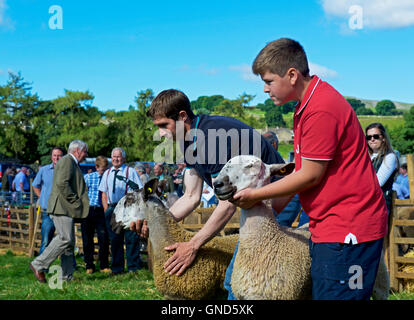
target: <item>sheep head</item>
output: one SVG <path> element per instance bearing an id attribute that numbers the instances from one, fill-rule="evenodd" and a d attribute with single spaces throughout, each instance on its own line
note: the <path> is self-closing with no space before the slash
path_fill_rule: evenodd
<path id="1" fill-rule="evenodd" d="M 268 165 L 262 162 L 260 158 L 250 155 L 240 155 L 229 160 L 222 169 L 217 177 L 213 180 L 214 192 L 220 200 L 230 200 L 236 192 L 248 188 L 259 188 L 269 183 L 272 176 L 284 176 L 290 174 L 294 169 L 294 163 L 282 164 L 274 164 Z"/>
<path id="2" fill-rule="evenodd" d="M 173 201 L 176 200 L 176 196 L 163 193 L 158 187 L 158 179 L 155 178 L 148 181 L 142 189 L 128 193 L 120 200 L 114 210 L 111 222 L 111 226 L 115 233 L 119 233 L 122 228 L 127 229 L 129 228 L 131 222 L 134 222 L 138 220 L 148 220 L 148 210 L 147 201 L 156 202 L 156 205 L 163 208 L 167 208 L 171 206 Z"/>

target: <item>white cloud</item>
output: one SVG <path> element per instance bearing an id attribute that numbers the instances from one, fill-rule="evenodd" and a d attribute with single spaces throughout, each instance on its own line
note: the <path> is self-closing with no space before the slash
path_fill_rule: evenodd
<path id="1" fill-rule="evenodd" d="M 0 0 L 0 28 L 2 27 L 8 29 L 14 29 L 14 21 L 13 21 L 6 15 L 6 11 L 8 7 L 6 3 L 6 0 Z"/>
<path id="2" fill-rule="evenodd" d="M 309 66 L 310 72 L 311 75 L 315 75 L 315 74 L 322 78 L 335 78 L 339 75 L 338 74 L 335 70 L 332 70 L 324 66 L 319 65 L 311 62 L 309 62 Z"/>
<path id="3" fill-rule="evenodd" d="M 220 69 L 215 67 L 210 67 L 212 68 L 207 67 L 204 65 L 194 67 L 187 65 L 183 65 L 175 69 L 179 72 L 189 72 L 200 73 L 208 75 L 215 75 L 219 73 L 220 71 Z"/>
<path id="4" fill-rule="evenodd" d="M 239 72 L 242 79 L 246 81 L 251 81 L 253 82 L 260 81 L 260 77 L 255 75 L 252 71 L 251 66 L 250 66 L 247 64 L 240 64 L 242 65 L 230 66 L 229 65 L 229 70 L 237 72 Z"/>
<path id="5" fill-rule="evenodd" d="M 362 14 L 363 28 L 377 29 L 409 27 L 414 25 L 414 0 L 320 0 L 325 14 L 329 17 L 334 17 L 350 20 L 355 12 L 349 9 L 353 6 L 359 6 L 362 10 Z"/>

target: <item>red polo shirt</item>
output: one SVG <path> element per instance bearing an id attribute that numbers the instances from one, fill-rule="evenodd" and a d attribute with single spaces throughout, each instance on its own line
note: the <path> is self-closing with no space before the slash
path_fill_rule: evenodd
<path id="1" fill-rule="evenodd" d="M 314 75 L 301 103 L 296 106 L 294 117 L 294 134 L 295 162 L 296 170 L 300 170 L 302 159 L 330 161 L 327 170 L 321 182 L 316 186 L 300 193 L 299 197 L 304 210 L 308 214 L 310 219 L 309 228 L 313 242 L 321 242 L 358 243 L 380 239 L 385 236 L 387 229 L 387 211 L 384 198 L 369 157 L 364 134 L 354 111 L 345 99 L 331 86 Z"/>

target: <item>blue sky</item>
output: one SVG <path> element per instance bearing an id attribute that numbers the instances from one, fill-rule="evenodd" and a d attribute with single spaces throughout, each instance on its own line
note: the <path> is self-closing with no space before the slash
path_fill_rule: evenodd
<path id="1" fill-rule="evenodd" d="M 251 64 L 258 52 L 270 41 L 283 37 L 295 38 L 305 47 L 312 71 L 333 85 L 344 95 L 370 99 L 390 99 L 414 104 L 413 76 L 414 72 L 414 0 L 367 0 L 253 1 L 234 0 L 216 1 L 148 1 L 12 0 L 0 0 L 0 85 L 7 83 L 8 71 L 21 72 L 24 78 L 33 83 L 33 90 L 44 100 L 64 95 L 64 90 L 90 90 L 95 96 L 94 105 L 104 111 L 109 109 L 126 110 L 134 101 L 137 91 L 151 88 L 156 94 L 162 90 L 172 88 L 183 90 L 192 101 L 199 96 L 220 94 L 232 100 L 244 92 L 257 96 L 252 104 L 263 102 L 267 97 L 263 92 L 263 83 L 251 73 Z M 57 4 L 62 10 L 62 29 L 50 29 L 49 20 L 55 24 L 56 11 L 49 13 L 49 8 Z"/>

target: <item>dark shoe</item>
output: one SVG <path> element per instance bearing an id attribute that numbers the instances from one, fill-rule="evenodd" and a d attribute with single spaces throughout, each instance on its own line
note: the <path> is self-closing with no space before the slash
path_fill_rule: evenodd
<path id="1" fill-rule="evenodd" d="M 38 281 L 42 283 L 46 283 L 46 280 L 44 272 L 39 272 L 33 267 L 31 263 L 29 264 L 30 268 L 33 272 Z"/>

